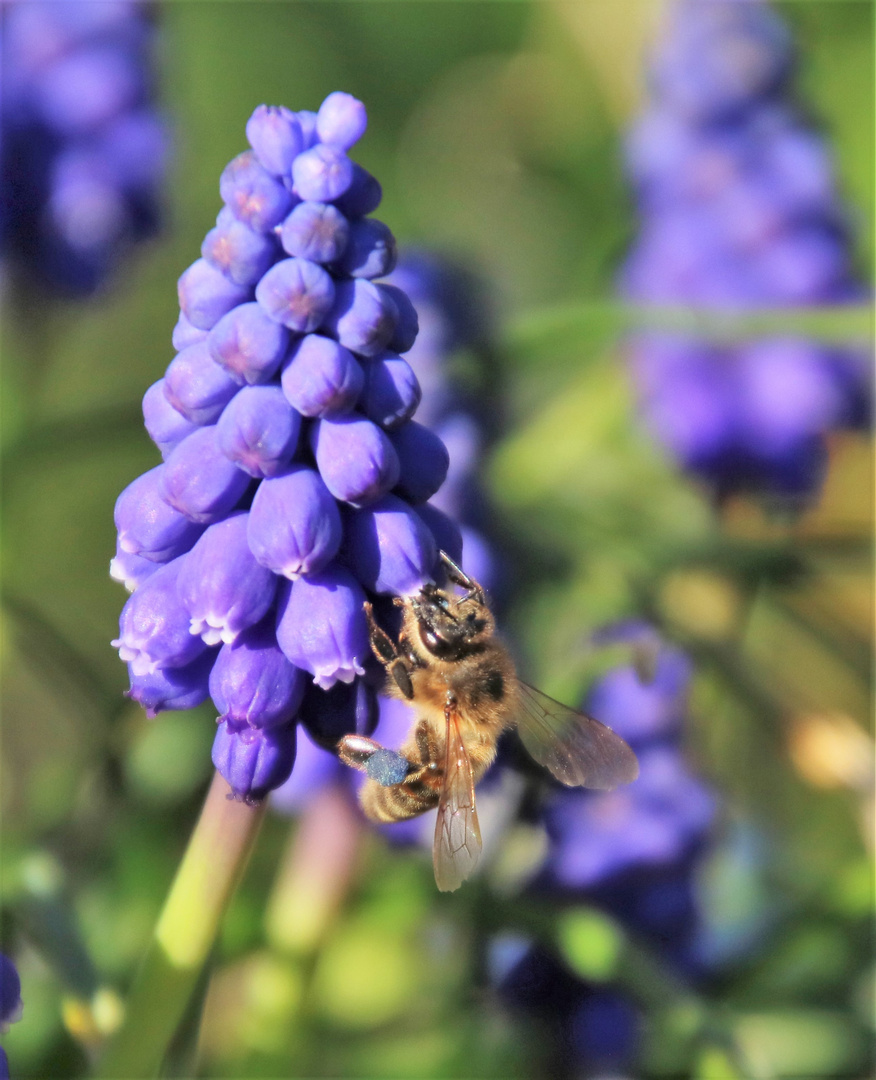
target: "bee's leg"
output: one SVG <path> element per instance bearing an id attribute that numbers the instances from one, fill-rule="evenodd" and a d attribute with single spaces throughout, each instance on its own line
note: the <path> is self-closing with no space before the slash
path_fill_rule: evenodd
<path id="1" fill-rule="evenodd" d="M 420 720 L 417 724 L 414 731 L 414 738 L 419 756 L 421 765 L 435 770 L 440 767 L 443 757 L 441 750 L 436 739 L 433 727 L 426 720 Z"/>
<path id="2" fill-rule="evenodd" d="M 338 757 L 343 763 L 360 771 L 383 787 L 392 786 L 402 783 L 410 773 L 418 770 L 418 765 L 410 760 L 406 755 L 385 748 L 375 741 L 364 736 L 354 735 L 345 735 L 339 742 L 337 747 Z"/>
<path id="3" fill-rule="evenodd" d="M 368 623 L 370 644 L 376 657 L 385 667 L 388 673 L 395 682 L 405 699 L 411 700 L 414 695 L 408 667 L 398 647 L 376 622 L 373 615 L 372 605 L 366 601 L 364 608 Z"/>
<path id="4" fill-rule="evenodd" d="M 397 659 L 388 670 L 402 694 L 408 700 L 412 700 L 414 696 L 414 692 L 409 671 L 403 660 Z"/>
<path id="5" fill-rule="evenodd" d="M 474 598 L 481 604 L 486 604 L 486 595 L 481 585 L 463 571 L 449 555 L 442 550 L 438 554 L 444 565 L 448 580 L 452 583 L 466 589 L 468 598 Z"/>
<path id="6" fill-rule="evenodd" d="M 370 759 L 381 747 L 375 740 L 359 735 L 344 735 L 337 744 L 338 757 L 343 763 L 365 773 L 367 763 Z"/>
<path id="7" fill-rule="evenodd" d="M 433 728 L 426 720 L 420 720 L 403 748 L 404 757 L 410 762 L 410 771 L 404 782 L 403 797 L 410 802 L 410 813 L 420 813 L 437 803 L 441 788 L 441 780 L 443 773 L 443 751 L 436 740 Z"/>
<path id="8" fill-rule="evenodd" d="M 374 618 L 372 605 L 366 601 L 364 605 L 364 609 L 368 625 L 370 645 L 377 659 L 386 666 L 391 665 L 398 657 L 397 647 L 383 629 L 379 627 Z"/>

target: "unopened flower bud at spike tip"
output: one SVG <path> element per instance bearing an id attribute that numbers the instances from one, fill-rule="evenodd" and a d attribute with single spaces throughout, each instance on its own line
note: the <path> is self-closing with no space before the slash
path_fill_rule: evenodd
<path id="1" fill-rule="evenodd" d="M 295 191 L 299 198 L 306 201 L 331 202 L 343 196 L 349 189 L 353 181 L 354 173 L 351 161 L 341 148 L 319 143 L 295 158 L 292 170 Z"/>
<path id="2" fill-rule="evenodd" d="M 399 287 L 390 283 L 381 283 L 381 288 L 393 303 L 396 314 L 396 324 L 387 344 L 387 348 L 398 353 L 406 353 L 414 346 L 419 330 L 419 319 L 416 309 L 407 294 Z"/>
<path id="3" fill-rule="evenodd" d="M 246 124 L 246 135 L 261 165 L 271 174 L 278 177 L 290 175 L 295 158 L 304 148 L 304 137 L 299 118 L 287 108 L 259 105 Z"/>
<path id="4" fill-rule="evenodd" d="M 294 114 L 299 123 L 302 132 L 303 144 L 303 149 L 310 149 L 315 143 L 319 141 L 316 128 L 317 113 L 311 110 L 300 110 Z"/>
<path id="5" fill-rule="evenodd" d="M 359 219 L 350 224 L 348 241 L 338 261 L 338 269 L 348 276 L 369 279 L 380 278 L 392 272 L 397 262 L 397 248 L 395 238 L 387 226 L 375 219 Z"/>
<path id="6" fill-rule="evenodd" d="M 253 286 L 279 256 L 277 240 L 273 233 L 264 234 L 255 231 L 234 215 L 230 208 L 225 207 L 217 217 L 216 226 L 207 233 L 201 248 L 202 257 L 237 286 Z"/>
<path id="7" fill-rule="evenodd" d="M 203 257 L 193 263 L 181 276 L 178 282 L 178 296 L 180 308 L 190 324 L 200 330 L 210 330 L 225 313 L 238 304 L 251 299 L 251 287 L 234 283 Z"/>
<path id="8" fill-rule="evenodd" d="M 177 322 L 172 332 L 172 343 L 177 352 L 181 351 L 188 346 L 198 343 L 206 338 L 209 331 L 195 327 L 186 317 L 184 313 L 180 312 Z"/>
<path id="9" fill-rule="evenodd" d="M 404 358 L 392 352 L 386 352 L 366 362 L 365 370 L 365 383 L 359 404 L 360 408 L 368 418 L 387 430 L 391 430 L 404 424 L 411 419 L 420 403 L 422 394 L 419 382 L 412 368 Z"/>
<path id="10" fill-rule="evenodd" d="M 297 200 L 280 181 L 265 170 L 252 151 L 248 151 L 239 155 L 225 168 L 220 179 L 220 190 L 223 200 L 237 218 L 257 233 L 269 233 L 281 222 Z"/>
<path id="11" fill-rule="evenodd" d="M 323 329 L 348 349 L 365 357 L 375 356 L 389 346 L 395 332 L 398 321 L 398 311 L 388 290 L 382 290 L 380 286 L 362 278 L 338 282 L 335 291 L 335 299 L 323 322 Z"/>
<path id="12" fill-rule="evenodd" d="M 364 134 L 367 127 L 367 116 L 364 104 L 351 95 L 338 91 L 330 94 L 323 102 L 317 114 L 316 123 L 316 131 L 322 143 L 339 147 L 344 150 L 350 149 Z"/>
<path id="13" fill-rule="evenodd" d="M 379 207 L 382 199 L 382 188 L 378 180 L 357 163 L 353 163 L 353 170 L 351 184 L 345 193 L 334 200 L 335 205 L 343 212 L 348 219 L 359 218 L 371 213 Z"/>

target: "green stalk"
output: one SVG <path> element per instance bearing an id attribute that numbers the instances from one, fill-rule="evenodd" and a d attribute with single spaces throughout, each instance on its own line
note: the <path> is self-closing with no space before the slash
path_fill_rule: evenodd
<path id="1" fill-rule="evenodd" d="M 255 842 L 264 813 L 265 802 L 255 807 L 227 798 L 228 785 L 217 773 L 157 924 L 154 935 L 128 998 L 124 1023 L 109 1044 L 95 1076 L 107 1080 L 148 1080 L 155 1077 L 215 940 L 222 919 Z"/>

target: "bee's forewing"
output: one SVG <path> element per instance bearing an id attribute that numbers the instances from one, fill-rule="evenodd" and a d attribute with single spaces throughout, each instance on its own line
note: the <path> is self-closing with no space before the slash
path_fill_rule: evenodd
<path id="1" fill-rule="evenodd" d="M 567 786 L 581 786 L 600 789 L 610 789 L 636 779 L 639 770 L 637 758 L 625 741 L 596 719 L 561 704 L 526 683 L 518 682 L 518 699 L 517 718 L 519 734 L 525 747 L 534 760 L 548 769 L 554 777 Z"/>
<path id="2" fill-rule="evenodd" d="M 439 891 L 454 891 L 475 869 L 482 847 L 470 761 L 460 734 L 456 714 L 450 713 L 447 724 L 445 764 L 442 792 L 439 801 L 433 852 L 433 863 L 436 883 Z"/>

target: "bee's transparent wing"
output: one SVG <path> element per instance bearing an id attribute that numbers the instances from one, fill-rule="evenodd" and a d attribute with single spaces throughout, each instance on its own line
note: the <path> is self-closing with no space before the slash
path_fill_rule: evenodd
<path id="1" fill-rule="evenodd" d="M 535 761 L 547 768 L 564 785 L 608 789 L 636 780 L 639 771 L 637 758 L 625 741 L 596 719 L 563 705 L 526 683 L 518 681 L 518 701 L 517 718 L 519 734 L 526 749 Z"/>
<path id="2" fill-rule="evenodd" d="M 450 711 L 447 722 L 445 764 L 443 788 L 439 801 L 433 851 L 433 864 L 437 887 L 441 891 L 455 891 L 473 872 L 481 852 L 482 844 L 475 803 L 474 786 L 469 758 L 461 737 L 456 714 Z"/>

